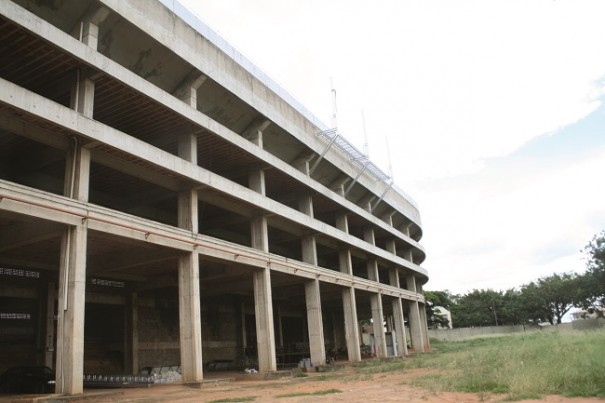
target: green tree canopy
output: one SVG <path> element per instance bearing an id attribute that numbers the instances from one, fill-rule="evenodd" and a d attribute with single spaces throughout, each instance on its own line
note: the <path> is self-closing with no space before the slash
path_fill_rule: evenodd
<path id="1" fill-rule="evenodd" d="M 587 271 L 579 278 L 579 285 L 581 292 L 576 301 L 577 305 L 591 312 L 596 312 L 599 316 L 603 317 L 605 308 L 605 231 L 594 236 L 588 245 L 584 249 L 587 259 Z"/>
<path id="2" fill-rule="evenodd" d="M 450 310 L 452 305 L 454 305 L 454 296 L 451 295 L 448 290 L 443 291 L 425 291 L 424 294 L 426 302 L 425 306 L 428 326 L 430 328 L 449 327 L 450 323 L 447 317 L 439 312 L 437 307 L 442 307 Z"/>
<path id="3" fill-rule="evenodd" d="M 498 312 L 503 305 L 503 296 L 502 292 L 494 291 L 489 289 L 474 290 L 457 298 L 457 304 L 451 307 L 452 321 L 455 327 L 493 326 L 501 324 L 498 320 Z"/>
<path id="4" fill-rule="evenodd" d="M 574 301 L 577 301 L 580 291 L 580 281 L 578 275 L 571 273 L 564 273 L 562 274 L 554 274 L 550 276 L 543 277 L 522 287 L 521 291 L 526 317 L 534 323 L 547 322 L 551 324 L 560 324 L 564 315 L 574 306 Z"/>

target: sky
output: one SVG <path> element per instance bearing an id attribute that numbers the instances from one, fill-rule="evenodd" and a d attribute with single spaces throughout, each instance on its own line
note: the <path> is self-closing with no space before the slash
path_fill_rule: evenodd
<path id="1" fill-rule="evenodd" d="M 337 126 L 338 131 L 395 180 L 396 184 L 414 199 L 420 208 L 427 259 L 422 265 L 431 277 L 424 288 L 461 294 L 477 289 L 507 290 L 556 273 L 571 272 L 582 273 L 585 269 L 583 248 L 605 225 L 605 1 L 597 0 L 215 0 L 179 0 L 328 126 Z M 333 122 L 332 88 L 336 94 L 336 122 Z"/>

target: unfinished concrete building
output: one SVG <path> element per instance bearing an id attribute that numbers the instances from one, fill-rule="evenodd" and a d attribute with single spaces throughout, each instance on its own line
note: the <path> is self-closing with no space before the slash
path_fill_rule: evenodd
<path id="1" fill-rule="evenodd" d="M 179 365 L 185 382 L 197 382 L 211 369 L 254 367 L 264 373 L 295 365 L 304 358 L 319 366 L 331 359 L 357 361 L 365 357 L 401 356 L 428 348 L 422 286 L 429 278 L 420 265 L 426 256 L 419 242 L 422 234 L 418 207 L 379 169 L 337 132 L 325 126 L 175 0 L 4 0 L 0 2 L 0 352 L 0 371 L 15 365 L 47 365 L 55 370 L 58 394 L 82 393 L 84 373 L 136 373 L 145 367 Z"/>

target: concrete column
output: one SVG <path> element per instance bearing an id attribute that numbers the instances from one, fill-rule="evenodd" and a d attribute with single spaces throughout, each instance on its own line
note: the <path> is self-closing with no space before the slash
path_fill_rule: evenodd
<path id="1" fill-rule="evenodd" d="M 246 129 L 242 135 L 245 138 L 262 149 L 264 147 L 263 134 L 266 129 L 271 125 L 271 121 L 267 119 L 259 119 L 261 120 L 256 120 Z"/>
<path id="2" fill-rule="evenodd" d="M 197 164 L 197 136 L 192 134 L 181 134 L 178 139 L 178 156 L 193 164 Z"/>
<path id="3" fill-rule="evenodd" d="M 336 228 L 346 233 L 349 233 L 348 222 L 348 216 L 345 214 L 340 214 L 336 215 Z"/>
<path id="4" fill-rule="evenodd" d="M 277 320 L 278 330 L 277 328 L 279 346 L 282 347 L 284 346 L 283 333 L 283 329 L 282 312 L 281 307 L 278 303 L 277 310 Z"/>
<path id="5" fill-rule="evenodd" d="M 425 351 L 425 340 L 426 336 L 423 335 L 423 330 L 424 326 L 422 323 L 422 318 L 418 301 L 409 301 L 409 313 L 408 318 L 410 327 L 411 343 L 412 347 L 418 352 L 422 352 Z M 411 274 L 407 276 L 407 286 L 409 291 L 417 292 L 415 276 Z"/>
<path id="6" fill-rule="evenodd" d="M 64 195 L 87 203 L 89 195 L 90 171 L 91 154 L 89 149 L 82 146 L 77 138 L 74 138 L 74 143 L 73 147 L 68 153 L 66 161 Z"/>
<path id="7" fill-rule="evenodd" d="M 139 339 L 138 334 L 138 294 L 134 291 L 130 296 L 127 306 L 129 317 L 129 328 L 130 332 L 128 336 L 130 350 L 129 365 L 132 374 L 138 374 L 139 370 L 139 349 L 138 345 Z"/>
<path id="8" fill-rule="evenodd" d="M 367 273 L 368 279 L 372 281 L 379 282 L 378 261 L 375 259 L 371 259 L 367 261 L 366 265 L 367 269 Z"/>
<path id="9" fill-rule="evenodd" d="M 313 200 L 311 195 L 305 195 L 301 197 L 300 197 L 298 201 L 299 211 L 309 216 L 310 217 L 314 217 L 313 204 Z"/>
<path id="10" fill-rule="evenodd" d="M 257 339 L 258 364 L 260 372 L 273 372 L 277 370 L 276 360 L 272 297 L 270 270 L 269 267 L 261 270 L 254 272 L 253 276 L 255 303 L 256 331 Z"/>
<path id="11" fill-rule="evenodd" d="M 192 251 L 179 258 L 178 263 L 179 305 L 180 349 L 182 378 L 184 382 L 197 382 L 203 380 L 203 370 L 201 336 L 200 278 L 199 273 L 199 257 L 197 253 Z M 198 233 L 198 193 L 194 190 L 186 190 L 178 193 L 178 226 L 194 233 Z M 197 137 L 192 135 L 185 135 L 179 137 L 178 148 L 179 156 L 193 163 L 197 162 Z"/>
<path id="12" fill-rule="evenodd" d="M 199 89 L 202 85 L 206 81 L 207 77 L 198 73 L 192 73 L 186 77 L 183 81 L 174 92 L 173 95 L 184 102 L 192 107 L 197 109 L 198 99 L 197 95 Z"/>
<path id="13" fill-rule="evenodd" d="M 325 365 L 326 361 L 322 314 L 319 280 L 315 279 L 305 283 L 305 292 L 307 312 L 307 318 L 311 360 L 314 364 L 321 365 Z"/>
<path id="14" fill-rule="evenodd" d="M 386 340 L 383 322 L 384 318 L 382 302 L 382 298 L 381 294 L 377 293 L 378 294 L 372 294 L 370 298 L 372 315 L 374 336 L 374 340 L 377 358 L 387 358 L 387 353 Z"/>
<path id="15" fill-rule="evenodd" d="M 317 258 L 317 254 L 316 243 L 315 235 L 306 235 L 301 238 L 302 246 L 302 258 L 303 262 L 309 263 L 314 265 L 318 264 Z"/>
<path id="16" fill-rule="evenodd" d="M 265 176 L 263 170 L 259 169 L 260 170 L 255 170 L 249 173 L 248 180 L 248 185 L 250 189 L 255 191 L 261 194 L 261 195 L 265 195 Z"/>
<path id="17" fill-rule="evenodd" d="M 365 227 L 367 228 L 364 228 L 363 236 L 365 241 L 370 244 L 373 245 L 375 245 L 375 236 L 374 229 L 370 227 Z"/>
<path id="18" fill-rule="evenodd" d="M 252 218 L 251 225 L 251 243 L 253 248 L 260 250 L 264 252 L 269 252 L 268 237 L 268 232 L 267 221 L 266 217 L 260 215 Z"/>
<path id="19" fill-rule="evenodd" d="M 304 235 L 302 238 L 302 259 L 304 262 L 316 265 L 318 264 L 317 255 L 316 240 L 314 235 Z M 308 216 L 313 217 L 313 203 L 311 195 L 305 195 L 298 200 L 299 210 Z"/>
<path id="20" fill-rule="evenodd" d="M 389 252 L 395 255 L 397 254 L 396 245 L 395 239 L 391 239 L 386 242 L 386 246 L 385 249 Z"/>
<path id="21" fill-rule="evenodd" d="M 345 273 L 351 275 L 353 275 L 352 261 L 351 255 L 351 251 L 348 247 L 344 249 L 340 249 L 339 252 L 339 262 L 340 272 Z"/>
<path id="22" fill-rule="evenodd" d="M 403 357 L 408 354 L 407 345 L 407 339 L 405 330 L 405 326 L 403 310 L 402 302 L 401 298 L 397 298 L 392 300 L 392 309 L 393 313 L 394 329 L 396 334 L 396 338 L 397 348 L 396 355 Z"/>
<path id="23" fill-rule="evenodd" d="M 275 339 L 270 268 L 268 267 L 255 272 L 254 271 L 253 278 L 255 301 L 256 334 L 257 338 L 257 345 L 259 372 L 273 372 L 277 370 L 275 345 Z M 265 216 L 259 215 L 252 218 L 251 225 L 251 243 L 253 248 L 260 250 L 264 252 L 269 252 L 268 231 L 267 220 Z M 249 180 L 249 188 L 264 195 L 265 191 L 264 171 L 258 170 L 250 173 Z"/>
<path id="24" fill-rule="evenodd" d="M 429 351 L 430 349 L 430 340 L 428 334 L 428 326 L 426 312 L 425 304 L 419 303 L 419 310 L 421 323 L 421 327 L 423 344 L 424 351 Z"/>
<path id="25" fill-rule="evenodd" d="M 59 280 L 56 368 L 56 393 L 65 394 L 78 394 L 83 392 L 84 323 L 86 271 L 87 237 L 87 227 L 82 225 L 68 227 L 63 236 L 61 247 L 61 258 Z"/>
<path id="26" fill-rule="evenodd" d="M 384 358 L 387 356 L 386 341 L 385 333 L 383 323 L 384 315 L 383 313 L 382 298 L 380 294 L 372 294 L 370 298 L 371 306 L 376 354 L 378 358 Z M 378 264 L 376 259 L 372 259 L 367 262 L 368 280 L 379 282 Z"/>
<path id="27" fill-rule="evenodd" d="M 45 354 L 44 365 L 54 369 L 54 359 L 53 361 L 55 346 L 55 331 L 54 327 L 55 309 L 55 302 L 57 297 L 56 284 L 53 282 L 49 282 L 47 289 L 46 316 L 46 320 L 45 333 L 46 337 L 45 342 Z"/>
<path id="28" fill-rule="evenodd" d="M 391 286 L 395 287 L 400 288 L 400 284 L 399 273 L 398 269 L 396 267 L 394 268 L 390 268 L 389 271 L 389 282 Z"/>
<path id="29" fill-rule="evenodd" d="M 185 229 L 194 233 L 198 233 L 199 229 L 198 206 L 198 194 L 196 190 L 186 190 L 178 193 L 178 219 L 179 227 Z"/>
<path id="30" fill-rule="evenodd" d="M 345 331 L 345 336 L 349 361 L 354 362 L 361 361 L 360 341 L 359 330 L 356 306 L 355 291 L 353 287 L 342 289 L 342 295 Z"/>
<path id="31" fill-rule="evenodd" d="M 409 313 L 408 317 L 410 328 L 411 344 L 413 349 L 417 352 L 424 352 L 424 345 L 422 331 L 421 319 L 419 305 L 417 301 L 409 301 Z"/>
<path id="32" fill-rule="evenodd" d="M 197 382 L 203 380 L 203 371 L 201 337 L 200 291 L 199 282 L 199 256 L 195 253 L 188 253 L 184 256 L 180 257 L 178 263 L 179 307 L 180 346 L 182 378 L 184 382 Z"/>

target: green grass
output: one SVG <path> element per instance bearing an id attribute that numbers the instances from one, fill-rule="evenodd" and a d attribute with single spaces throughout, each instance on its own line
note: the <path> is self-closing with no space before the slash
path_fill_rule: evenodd
<path id="1" fill-rule="evenodd" d="M 371 363 L 359 367 L 359 371 L 372 371 L 376 372 L 407 369 L 413 367 L 435 368 L 438 374 L 413 379 L 412 384 L 435 390 L 443 390 L 482 393 L 486 392 L 508 394 L 507 400 L 518 400 L 528 398 L 534 398 L 547 394 L 561 394 L 567 396 L 587 396 L 605 397 L 605 331 L 585 333 L 545 333 L 540 332 L 499 337 L 483 338 L 454 342 L 433 342 L 432 346 L 435 352 L 421 355 L 398 364 L 392 363 Z"/>
<path id="2" fill-rule="evenodd" d="M 245 402 L 254 401 L 256 398 L 256 396 L 248 396 L 246 397 L 242 397 L 228 398 L 213 400 L 209 401 L 208 403 L 226 403 Z"/>
<path id="3" fill-rule="evenodd" d="M 276 395 L 276 398 L 299 397 L 302 396 L 319 396 L 331 394 L 341 393 L 343 392 L 337 389 L 326 389 L 328 390 L 323 390 L 312 392 L 304 392 L 292 393 L 282 394 Z"/>

